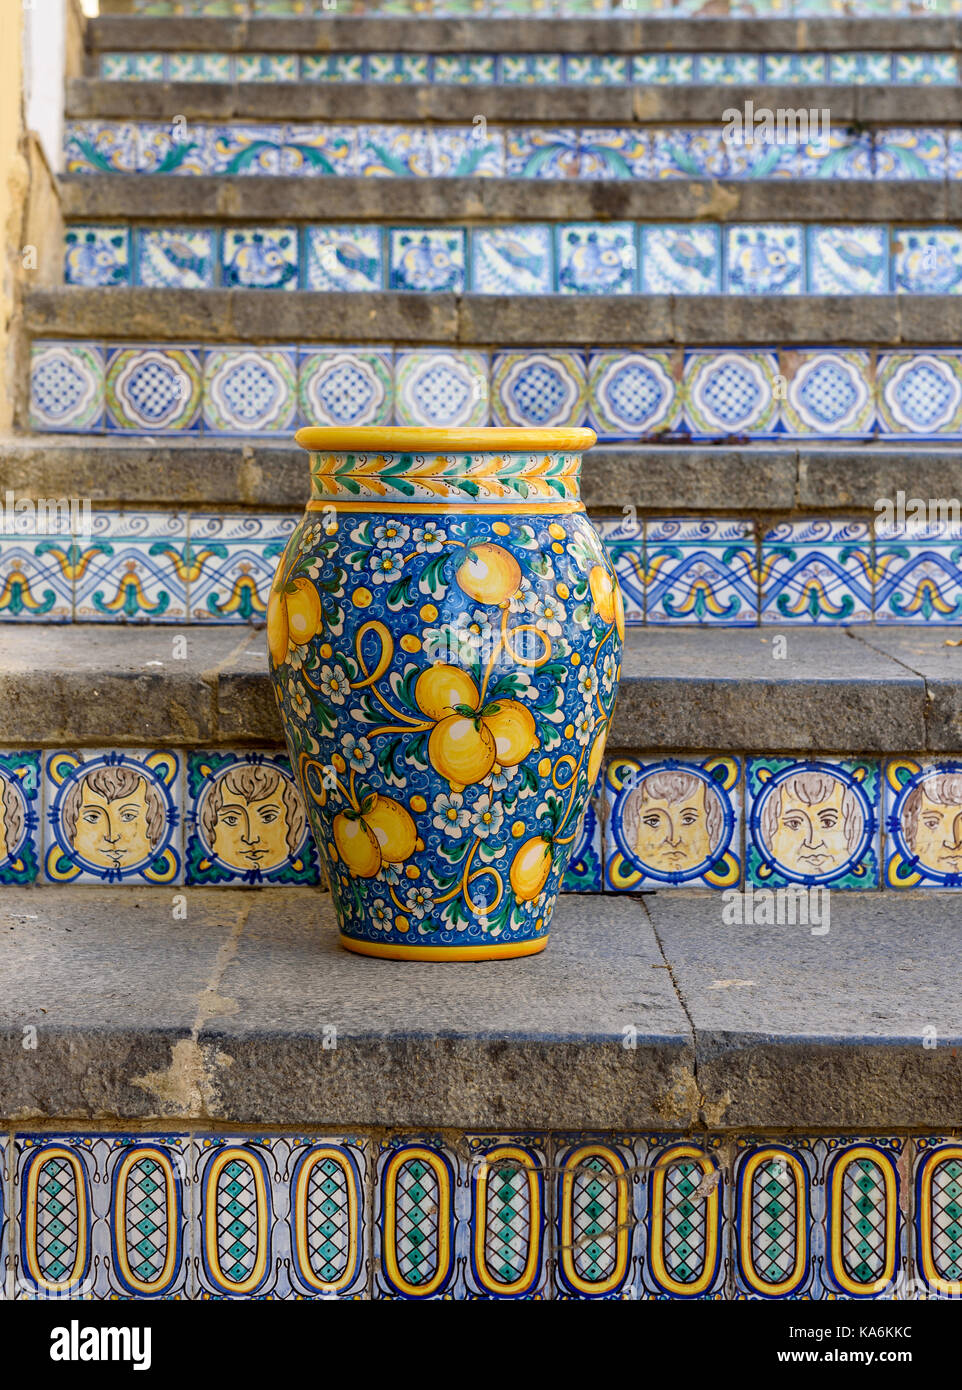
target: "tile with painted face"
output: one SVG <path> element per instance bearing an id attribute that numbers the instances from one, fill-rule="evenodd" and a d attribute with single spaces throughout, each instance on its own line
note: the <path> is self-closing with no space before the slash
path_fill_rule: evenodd
<path id="1" fill-rule="evenodd" d="M 940 762 L 901 758 L 886 762 L 884 780 L 886 848 L 885 886 L 895 888 L 962 888 L 962 764 L 950 761 Z"/>
<path id="2" fill-rule="evenodd" d="M 772 887 L 800 884 L 807 886 L 824 885 L 837 889 L 873 889 L 878 887 L 878 831 L 879 768 L 873 760 L 836 760 L 802 761 L 773 757 L 749 759 L 747 773 L 748 811 L 747 874 L 755 887 Z"/>
<path id="3" fill-rule="evenodd" d="M 41 848 L 39 824 L 41 786 L 41 753 L 35 749 L 30 751 L 0 753 L 0 884 L 33 882 L 37 875 Z"/>

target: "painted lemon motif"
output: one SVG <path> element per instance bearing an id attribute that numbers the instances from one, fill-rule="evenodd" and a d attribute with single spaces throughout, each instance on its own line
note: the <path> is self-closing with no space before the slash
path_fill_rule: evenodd
<path id="1" fill-rule="evenodd" d="M 278 668 L 287 658 L 289 642 L 289 632 L 287 606 L 279 585 L 275 584 L 270 591 L 267 612 L 267 633 L 269 649 L 273 665 Z"/>
<path id="2" fill-rule="evenodd" d="M 486 542 L 470 548 L 465 559 L 456 572 L 456 581 L 463 592 L 476 601 L 486 605 L 499 605 L 504 603 L 521 587 L 522 577 L 520 566 L 512 554 L 502 546 Z"/>
<path id="3" fill-rule="evenodd" d="M 624 641 L 625 631 L 625 614 L 623 597 L 620 588 L 616 580 L 614 588 L 614 614 L 616 627 L 618 634 L 620 640 Z"/>
<path id="4" fill-rule="evenodd" d="M 381 858 L 389 863 L 399 863 L 410 857 L 420 844 L 415 823 L 408 811 L 398 801 L 377 795 L 373 809 L 363 812 L 363 821 L 376 838 Z"/>
<path id="5" fill-rule="evenodd" d="M 589 573 L 588 582 L 592 598 L 600 616 L 606 625 L 610 625 L 613 620 L 615 609 L 614 592 L 615 586 L 610 575 L 602 565 L 594 565 Z"/>
<path id="6" fill-rule="evenodd" d="M 552 848 L 550 842 L 538 836 L 524 842 L 515 854 L 509 873 L 509 880 L 516 896 L 521 901 L 530 901 L 537 897 L 544 887 L 552 868 Z"/>
<path id="7" fill-rule="evenodd" d="M 414 694 L 417 705 L 429 719 L 439 720 L 449 716 L 460 706 L 466 706 L 475 711 L 479 703 L 479 693 L 475 682 L 468 673 L 452 665 L 440 664 L 425 670 L 416 681 Z"/>
<path id="8" fill-rule="evenodd" d="M 609 726 L 605 725 L 595 738 L 588 759 L 587 770 L 588 790 L 592 789 L 596 781 L 601 767 Z"/>
<path id="9" fill-rule="evenodd" d="M 452 714 L 437 722 L 428 740 L 428 755 L 431 763 L 441 776 L 447 779 L 453 790 L 458 791 L 485 778 L 493 767 L 497 756 L 495 738 L 484 721 L 478 717 Z"/>
<path id="10" fill-rule="evenodd" d="M 504 699 L 484 711 L 483 723 L 494 737 L 496 748 L 496 761 L 503 766 L 513 766 L 521 762 L 539 743 L 535 721 L 529 710 L 517 701 Z"/>
<path id="11" fill-rule="evenodd" d="M 363 878 L 375 877 L 381 867 L 382 857 L 377 839 L 362 819 L 342 813 L 335 817 L 333 824 L 333 836 L 338 853 L 342 861 L 354 875 Z"/>
<path id="12" fill-rule="evenodd" d="M 289 634 L 292 644 L 303 645 L 310 641 L 320 629 L 322 622 L 320 599 L 316 589 L 309 579 L 302 577 L 295 581 L 294 591 L 285 594 Z"/>

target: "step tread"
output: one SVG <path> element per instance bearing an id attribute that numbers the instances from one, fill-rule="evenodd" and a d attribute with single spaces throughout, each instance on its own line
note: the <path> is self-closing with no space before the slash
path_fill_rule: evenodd
<path id="1" fill-rule="evenodd" d="M 962 1117 L 945 1111 L 946 1095 L 957 1095 L 954 1059 L 962 969 L 944 902 L 931 895 L 833 895 L 830 932 L 813 936 L 808 926 L 724 926 L 721 895 L 676 892 L 644 897 L 561 898 L 546 953 L 523 961 L 424 967 L 357 958 L 338 948 L 331 899 L 317 890 L 187 889 L 185 919 L 173 918 L 169 888 L 7 888 L 0 909 L 0 1015 L 11 1042 L 0 1080 L 0 1114 L 19 1118 L 113 1116 L 129 1121 L 164 1116 L 282 1125 L 309 1122 L 496 1128 L 518 1115 L 532 1128 L 685 1128 L 711 1118 L 712 1127 L 791 1126 L 896 1127 L 956 1125 Z M 35 1052 L 11 1044 L 31 1024 L 44 1040 Z M 938 1049 L 920 1047 L 920 1017 L 937 1030 Z M 337 1047 L 325 1046 L 325 1028 L 337 1031 Z M 628 1027 L 637 1029 L 634 1048 L 623 1045 Z"/>
<path id="2" fill-rule="evenodd" d="M 359 342 L 513 346 L 700 345 L 843 345 L 962 344 L 962 319 L 950 295 L 578 295 L 575 315 L 573 297 L 373 291 L 364 293 L 241 289 L 198 289 L 92 288 L 71 286 L 32 290 L 24 297 L 25 326 L 33 337 L 233 343 Z"/>
<path id="3" fill-rule="evenodd" d="M 727 222 L 789 220 L 832 223 L 894 221 L 937 223 L 962 220 L 962 180 L 925 180 L 923 198 L 918 180 L 741 180 L 680 179 L 640 180 L 484 178 L 421 178 L 196 176 L 116 174 L 70 174 L 60 178 L 63 210 L 66 218 L 215 219 L 255 224 L 259 221 L 297 221 L 472 222 L 530 221 L 534 198 L 539 221 L 606 219 Z"/>
<path id="4" fill-rule="evenodd" d="M 688 628 L 677 626 L 628 628 L 621 686 L 610 740 L 611 749 L 848 752 L 873 753 L 957 750 L 962 742 L 962 662 L 958 649 L 944 645 L 959 629 L 799 628 Z M 281 743 L 281 731 L 268 675 L 266 633 L 260 628 L 24 624 L 0 627 L 0 741 L 8 745 L 189 746 Z M 787 634 L 786 658 L 773 659 L 772 633 Z M 187 636 L 185 659 L 174 654 L 173 638 Z"/>

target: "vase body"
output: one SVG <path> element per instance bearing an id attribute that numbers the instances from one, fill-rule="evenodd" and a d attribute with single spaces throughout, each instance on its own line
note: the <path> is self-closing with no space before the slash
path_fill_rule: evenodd
<path id="1" fill-rule="evenodd" d="M 267 611 L 271 670 L 290 756 L 333 896 L 342 943 L 363 954 L 434 960 L 482 959 L 535 953 L 546 945 L 552 911 L 600 769 L 620 674 L 624 616 L 614 571 L 579 498 L 580 451 L 595 439 L 589 431 L 371 429 L 301 431 L 297 439 L 311 451 L 312 496 L 278 566 Z"/>

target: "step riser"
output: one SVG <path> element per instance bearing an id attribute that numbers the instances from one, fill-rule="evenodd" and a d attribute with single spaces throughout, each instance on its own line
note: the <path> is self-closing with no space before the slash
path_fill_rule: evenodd
<path id="1" fill-rule="evenodd" d="M 355 1125 L 340 1133 L 189 1130 L 12 1133 L 0 1142 L 15 1257 L 2 1292 L 7 1299 L 61 1296 L 99 1300 L 162 1297 L 553 1299 L 956 1297 L 962 1272 L 952 1212 L 962 1149 L 945 1135 L 772 1135 L 588 1133 L 580 1137 L 536 1131 L 527 1123 L 517 1132 L 432 1134 L 367 1132 Z M 76 1242 L 62 1251 L 46 1232 L 54 1222 L 67 1224 Z M 710 1175 L 715 1183 L 706 1195 L 698 1187 Z M 304 1230 L 294 1218 L 304 1205 Z"/>
<path id="2" fill-rule="evenodd" d="M 696 223 L 668 228 L 655 223 L 595 222 L 574 224 L 529 223 L 497 227 L 361 225 L 235 227 L 119 224 L 69 224 L 65 232 L 64 281 L 73 287 L 208 290 L 216 288 L 361 293 L 388 291 L 439 294 L 610 296 L 674 294 L 712 296 L 706 320 L 717 296 L 885 295 L 954 293 L 962 287 L 962 231 L 878 224 L 806 228 L 784 223 L 740 224 Z M 805 328 L 814 327 L 811 310 L 799 305 Z M 656 318 L 666 307 L 656 302 L 649 307 Z M 895 315 L 897 306 L 890 298 L 885 307 Z"/>

